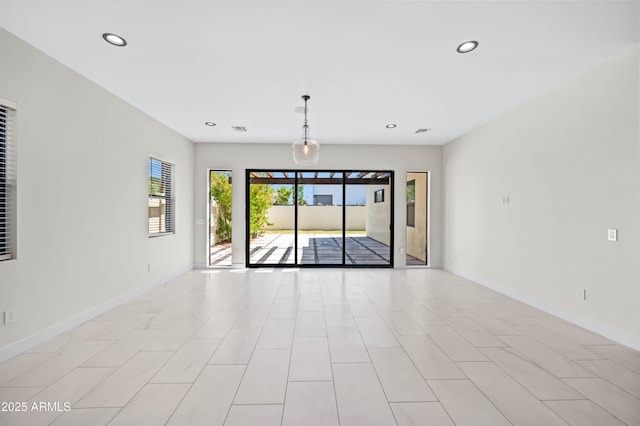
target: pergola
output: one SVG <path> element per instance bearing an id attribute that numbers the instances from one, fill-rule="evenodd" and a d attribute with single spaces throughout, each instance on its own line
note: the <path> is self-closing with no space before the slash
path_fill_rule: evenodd
<path id="1" fill-rule="evenodd" d="M 347 185 L 389 185 L 391 177 L 391 172 L 368 171 L 315 171 L 311 172 L 297 171 L 280 171 L 258 172 L 250 172 L 250 184 L 295 184 L 297 176 L 297 184 L 341 185 L 344 183 Z"/>

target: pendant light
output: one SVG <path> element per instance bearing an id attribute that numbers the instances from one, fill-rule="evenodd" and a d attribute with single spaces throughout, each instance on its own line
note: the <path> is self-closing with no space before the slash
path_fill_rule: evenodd
<path id="1" fill-rule="evenodd" d="M 311 165 L 316 164 L 319 158 L 319 153 L 320 147 L 317 141 L 309 139 L 309 127 L 307 117 L 308 108 L 307 103 L 310 98 L 310 95 L 303 95 L 302 98 L 304 101 L 304 121 L 302 138 L 294 141 L 292 147 L 293 158 L 296 164 L 305 165 Z"/>

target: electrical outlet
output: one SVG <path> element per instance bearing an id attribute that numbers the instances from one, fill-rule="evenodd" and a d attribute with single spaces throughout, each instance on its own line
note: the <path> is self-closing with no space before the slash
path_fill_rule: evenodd
<path id="1" fill-rule="evenodd" d="M 148 272 L 150 272 L 151 268 L 150 264 L 148 264 L 148 268 L 147 266 Z"/>
<path id="2" fill-rule="evenodd" d="M 15 320 L 15 310 L 8 310 L 4 312 L 4 324 L 6 325 L 14 322 Z"/>
<path id="3" fill-rule="evenodd" d="M 608 240 L 611 241 L 617 241 L 617 229 L 608 229 Z"/>
<path id="4" fill-rule="evenodd" d="M 578 298 L 581 300 L 586 300 L 586 289 L 579 289 L 578 292 Z"/>

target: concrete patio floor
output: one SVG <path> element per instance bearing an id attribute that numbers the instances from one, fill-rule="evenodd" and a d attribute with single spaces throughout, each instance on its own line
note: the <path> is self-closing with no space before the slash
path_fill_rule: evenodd
<path id="1" fill-rule="evenodd" d="M 298 238 L 298 262 L 302 265 L 342 265 L 342 235 L 338 233 L 334 234 L 320 233 L 299 233 Z M 251 241 L 250 248 L 250 261 L 252 265 L 272 264 L 277 265 L 295 265 L 294 246 L 294 234 L 267 233 Z M 390 257 L 389 246 L 379 242 L 362 234 L 346 234 L 346 265 L 388 265 Z M 210 266 L 231 266 L 231 245 L 217 245 L 212 247 L 210 261 Z M 425 265 L 422 261 L 407 254 L 407 265 Z"/>
<path id="2" fill-rule="evenodd" d="M 342 264 L 342 235 L 338 233 L 334 234 L 299 233 L 298 238 L 298 262 L 303 265 L 316 264 Z M 264 234 L 251 242 L 250 253 L 251 264 L 294 264 L 294 234 Z M 360 234 L 346 236 L 346 265 L 382 265 L 389 264 L 389 247 L 379 242 Z"/>

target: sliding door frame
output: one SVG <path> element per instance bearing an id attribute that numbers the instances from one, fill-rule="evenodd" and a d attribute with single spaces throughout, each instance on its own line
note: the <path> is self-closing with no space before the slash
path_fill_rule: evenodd
<path id="1" fill-rule="evenodd" d="M 245 191 L 245 264 L 247 268 L 275 267 L 292 268 L 394 268 L 394 230 L 395 226 L 394 211 L 395 199 L 394 195 L 395 177 L 393 170 L 381 170 L 359 169 L 346 170 L 342 169 L 278 169 L 265 168 L 261 169 L 245 169 L 245 178 L 246 182 Z M 298 257 L 298 195 L 299 173 L 342 173 L 342 264 L 300 264 Z M 389 264 L 346 264 L 346 190 L 348 183 L 347 174 L 364 171 L 371 173 L 389 173 L 390 206 L 389 237 Z M 294 173 L 294 195 L 293 199 L 294 205 L 294 263 L 271 263 L 251 264 L 250 202 L 251 174 L 256 172 L 279 173 Z"/>

